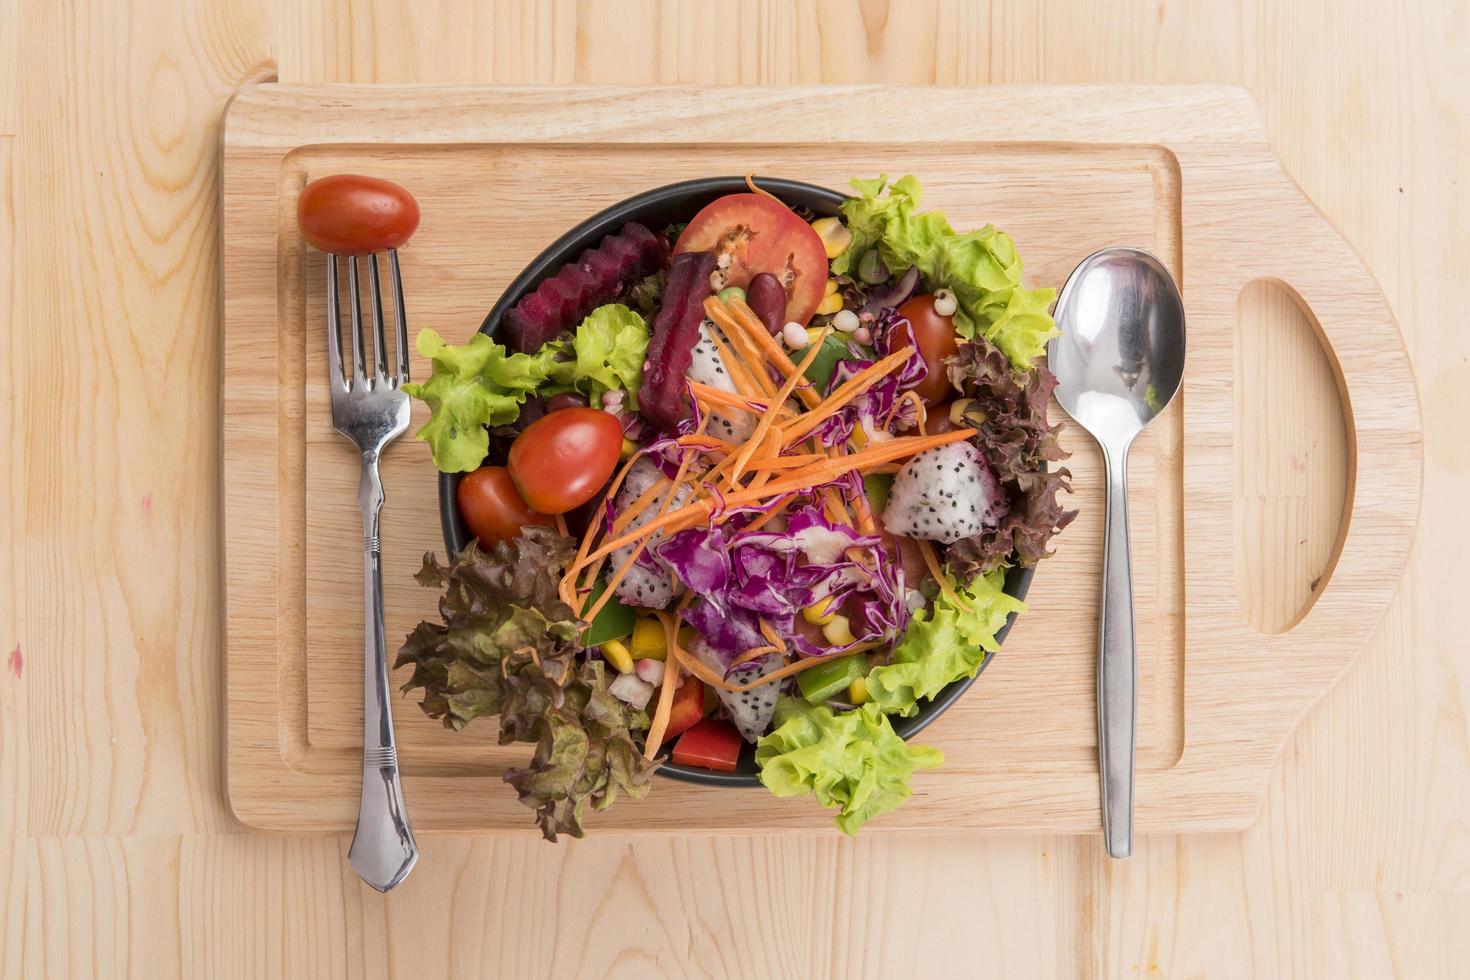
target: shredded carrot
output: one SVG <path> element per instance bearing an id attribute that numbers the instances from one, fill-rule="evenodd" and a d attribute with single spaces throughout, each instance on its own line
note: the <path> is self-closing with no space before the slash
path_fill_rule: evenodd
<path id="1" fill-rule="evenodd" d="M 626 576 L 635 562 L 642 555 L 651 537 L 642 539 L 609 579 L 603 592 L 585 618 L 590 621 L 610 600 L 616 587 Z M 658 516 L 665 515 L 677 495 L 678 488 L 682 485 L 690 464 L 694 457 L 698 455 L 697 450 L 686 450 L 681 453 L 681 461 L 675 476 L 660 506 Z M 700 432 L 710 418 L 706 414 L 700 424 Z"/>
<path id="2" fill-rule="evenodd" d="M 809 345 L 809 350 L 795 370 L 776 394 L 774 405 L 782 407 L 791 396 L 797 385 L 804 377 L 805 372 L 811 365 L 820 351 L 822 342 L 830 332 L 830 328 L 823 331 L 819 339 Z M 745 448 L 741 452 L 732 474 L 733 479 L 738 479 L 749 462 L 757 447 L 761 445 L 776 420 L 776 413 L 772 412 L 761 417 Z M 778 455 L 785 438 L 776 444 L 776 452 L 769 455 Z"/>
<path id="3" fill-rule="evenodd" d="M 889 427 L 901 408 L 906 403 L 914 404 L 916 415 L 916 428 L 922 432 L 927 421 L 927 410 L 922 399 L 913 389 L 904 392 L 895 401 L 887 416 L 882 423 L 884 430 Z"/>
<path id="4" fill-rule="evenodd" d="M 661 745 L 671 715 L 674 693 L 678 685 L 680 665 L 676 658 L 669 658 L 666 663 L 658 701 L 645 742 L 644 758 L 653 759 Z M 658 611 L 656 615 L 663 625 L 669 650 L 677 649 L 677 627 L 672 618 L 666 612 Z"/>
<path id="5" fill-rule="evenodd" d="M 897 366 L 905 362 L 914 352 L 913 346 L 907 346 L 864 369 L 846 382 L 810 411 L 802 415 L 788 430 L 788 439 L 795 443 L 803 440 L 820 424 L 839 410 L 848 402 L 862 393 L 893 370 Z"/>
<path id="6" fill-rule="evenodd" d="M 876 648 L 881 642 L 876 641 L 857 645 L 848 649 L 818 657 L 811 657 L 796 661 L 745 684 L 731 684 L 716 671 L 699 661 L 680 659 L 681 665 L 707 683 L 731 693 L 743 693 L 788 677 L 837 658 Z"/>
<path id="7" fill-rule="evenodd" d="M 752 397 L 771 396 L 773 389 L 764 371 L 759 371 L 759 381 L 755 370 L 760 369 L 757 361 L 748 366 L 745 358 L 738 356 L 727 341 L 721 337 L 721 331 L 716 329 L 707 331 L 733 382 L 741 393 Z"/>
<path id="8" fill-rule="evenodd" d="M 723 334 L 731 352 L 731 357 L 741 362 L 758 388 L 768 395 L 773 396 L 776 389 L 766 368 L 766 358 L 758 345 L 749 338 L 715 297 L 708 297 L 705 302 L 706 313 L 718 329 L 709 332 L 712 337 Z M 725 349 L 721 349 L 717 346 L 723 358 Z"/>
<path id="9" fill-rule="evenodd" d="M 723 326 L 727 334 L 738 333 L 743 336 L 787 378 L 797 373 L 794 364 L 780 344 L 766 329 L 764 325 L 745 302 L 734 297 L 727 306 L 714 297 L 706 300 L 705 309 L 710 316 Z M 820 398 L 809 383 L 803 384 L 799 382 L 795 390 L 798 397 L 809 410 L 820 402 Z"/>
<path id="10" fill-rule="evenodd" d="M 773 407 L 764 401 L 752 399 L 739 394 L 698 382 L 690 381 L 688 386 L 692 394 L 701 402 L 711 405 L 734 408 L 759 416 L 769 413 Z"/>
<path id="11" fill-rule="evenodd" d="M 732 490 L 744 472 L 752 456 L 758 455 L 764 458 L 774 458 L 779 454 L 784 441 L 784 430 L 782 426 L 767 427 L 763 433 L 759 424 L 756 431 L 746 446 L 737 457 L 728 477 Z M 776 417 L 773 413 L 762 418 L 761 425 L 769 422 Z"/>
<path id="12" fill-rule="evenodd" d="M 682 447 L 686 446 L 710 450 L 718 450 L 730 453 L 738 448 L 735 444 L 706 434 L 707 435 L 694 435 L 680 436 L 675 440 L 676 444 Z"/>
<path id="13" fill-rule="evenodd" d="M 973 607 L 959 596 L 950 580 L 949 576 L 945 574 L 939 562 L 931 542 L 924 539 L 915 539 L 922 556 L 928 569 L 944 595 L 958 608 L 967 612 L 974 612 Z"/>
<path id="14" fill-rule="evenodd" d="M 753 172 L 749 172 L 744 175 L 745 183 L 752 193 L 766 197 L 773 201 L 790 210 L 790 206 L 775 195 L 756 185 Z"/>
<path id="15" fill-rule="evenodd" d="M 860 532 L 869 536 L 877 534 L 877 527 L 868 501 L 865 494 L 855 497 L 851 502 L 856 519 L 856 525 Z"/>
<path id="16" fill-rule="evenodd" d="M 770 471 L 790 469 L 822 461 L 828 457 L 824 454 L 810 453 L 793 453 L 776 456 L 768 455 L 757 455 L 751 458 L 748 468 L 752 471 Z"/>
<path id="17" fill-rule="evenodd" d="M 756 490 L 749 489 L 728 496 L 724 502 L 727 507 L 740 507 L 788 492 L 803 490 L 828 482 L 852 470 L 869 470 L 875 466 L 968 438 L 975 434 L 975 429 L 965 428 L 926 437 L 905 437 L 882 443 L 857 453 L 815 464 Z M 692 526 L 702 516 L 707 518 L 714 510 L 713 500 L 701 499 L 665 514 L 633 532 L 627 532 L 602 545 L 590 555 L 588 561 L 603 557 L 619 548 L 661 530 L 671 533 Z"/>
<path id="18" fill-rule="evenodd" d="M 784 640 L 771 623 L 762 617 L 758 619 L 759 629 L 768 642 L 783 650 L 785 649 L 785 644 Z"/>
<path id="19" fill-rule="evenodd" d="M 613 522 L 612 531 L 616 533 L 620 532 L 649 506 L 670 481 L 661 476 L 656 483 L 651 484 L 649 488 L 623 510 Z"/>
<path id="20" fill-rule="evenodd" d="M 732 661 L 732 667 L 736 667 L 769 654 L 782 651 L 784 647 L 768 644 L 747 650 L 735 657 Z"/>

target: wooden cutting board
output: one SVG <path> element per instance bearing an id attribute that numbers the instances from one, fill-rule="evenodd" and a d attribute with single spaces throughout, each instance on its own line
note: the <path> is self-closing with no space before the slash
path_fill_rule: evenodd
<path id="1" fill-rule="evenodd" d="M 331 427 L 326 392 L 323 256 L 303 246 L 294 218 L 297 194 L 308 179 L 335 172 L 366 172 L 405 184 L 422 204 L 422 227 L 402 253 L 410 326 L 466 339 L 517 272 L 564 229 L 623 197 L 672 180 L 752 171 L 844 188 L 851 175 L 914 173 L 958 228 L 993 222 L 1011 233 L 1026 260 L 1028 284 L 1059 286 L 1080 258 L 1106 244 L 1136 244 L 1159 254 L 1183 286 L 1190 347 L 1183 392 L 1134 448 L 1129 471 L 1139 664 L 1136 825 L 1139 832 L 1240 829 L 1258 812 L 1271 764 L 1295 722 L 1346 668 L 1384 611 L 1404 566 L 1419 508 L 1422 445 L 1413 376 L 1391 312 L 1363 263 L 1279 167 L 1248 96 L 1231 88 L 540 88 L 259 85 L 236 95 L 224 135 L 224 419 L 228 791 L 236 814 L 249 826 L 295 833 L 351 831 L 359 794 L 361 594 L 356 456 Z M 863 833 L 924 829 L 1083 832 L 1099 830 L 1094 693 L 1101 526 L 1100 458 L 1085 434 L 1067 428 L 1079 517 L 1035 576 L 1028 610 L 981 681 L 919 739 L 946 752 L 945 768 L 915 775 L 913 800 Z M 531 831 L 531 817 L 499 775 L 530 749 L 496 746 L 491 724 L 448 733 L 406 699 L 395 705 L 406 796 L 416 830 Z M 1342 411 L 1317 426 L 1339 464 L 1324 474 L 1309 445 L 1288 459 L 1286 472 L 1339 485 L 1344 507 L 1310 536 L 1260 474 L 1279 471 L 1277 429 L 1297 427 L 1305 407 L 1253 405 L 1254 382 L 1282 358 L 1323 357 L 1312 338 L 1251 328 L 1273 306 L 1311 326 L 1335 375 Z M 405 436 L 386 454 L 383 539 L 389 645 L 435 611 L 435 595 L 411 581 L 425 550 L 441 550 L 434 471 L 425 445 Z M 659 780 L 645 802 L 620 802 L 591 825 L 620 832 L 831 830 L 831 814 L 812 803 Z M 1312 546 L 1323 569 L 1304 608 L 1263 615 L 1262 573 Z"/>

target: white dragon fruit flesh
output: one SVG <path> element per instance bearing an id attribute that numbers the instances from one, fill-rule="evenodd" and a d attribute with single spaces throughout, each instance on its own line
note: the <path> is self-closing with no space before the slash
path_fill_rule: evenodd
<path id="1" fill-rule="evenodd" d="M 783 685 L 778 680 L 745 692 L 731 692 L 716 688 L 715 693 L 735 726 L 745 740 L 755 744 L 771 723 L 777 698 Z M 781 657 L 770 655 L 737 667 L 726 675 L 726 680 L 735 685 L 748 684 L 780 668 L 783 663 Z M 691 643 L 690 652 L 719 672 L 725 669 L 718 656 L 701 637 Z"/>
<path id="2" fill-rule="evenodd" d="M 995 526 L 1008 509 L 1005 494 L 980 452 L 969 442 L 958 442 L 924 451 L 912 459 L 895 477 L 882 518 L 885 527 L 894 535 L 936 541 L 949 544 L 974 535 L 986 528 Z"/>
<path id="3" fill-rule="evenodd" d="M 652 554 L 652 549 L 664 539 L 664 531 L 658 531 L 650 537 L 642 553 L 613 591 L 624 603 L 650 608 L 666 608 L 674 599 L 674 590 L 671 581 L 671 571 L 666 563 Z M 629 507 L 658 481 L 662 473 L 653 460 L 643 456 L 629 470 L 615 502 L 615 515 Z M 654 520 L 659 510 L 660 495 L 629 523 L 627 530 L 634 530 Z M 621 567 L 635 547 L 630 543 L 610 554 L 610 571 Z M 676 494 L 671 508 L 684 503 L 692 491 L 685 485 Z"/>
<path id="4" fill-rule="evenodd" d="M 699 341 L 692 349 L 692 360 L 686 375 L 689 379 L 727 392 L 736 393 L 737 389 L 710 334 L 712 322 L 707 319 L 700 326 Z M 755 418 L 749 413 L 734 409 L 727 414 L 713 410 L 706 431 L 717 438 L 736 443 L 742 442 L 750 436 L 755 426 Z"/>

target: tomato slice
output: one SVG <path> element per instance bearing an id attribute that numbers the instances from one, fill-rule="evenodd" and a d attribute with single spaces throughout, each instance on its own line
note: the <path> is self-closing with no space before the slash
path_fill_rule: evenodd
<path id="1" fill-rule="evenodd" d="M 608 481 L 617 465 L 623 437 L 622 427 L 617 418 L 607 412 L 587 407 L 569 407 L 547 414 L 533 422 L 516 438 L 509 452 L 509 472 L 527 503 L 537 511 L 547 514 L 565 513 L 590 500 Z"/>
<path id="2" fill-rule="evenodd" d="M 672 755 L 673 762 L 717 771 L 734 772 L 737 768 L 739 757 L 745 743 L 738 731 L 728 722 L 715 718 L 706 718 L 686 731 L 675 746 Z"/>
<path id="3" fill-rule="evenodd" d="M 408 191 L 391 181 L 359 175 L 341 174 L 316 179 L 306 185 L 298 199 L 298 221 L 307 242 L 321 251 L 342 255 L 363 255 L 395 249 L 404 244 L 418 227 L 420 216 L 418 204 Z"/>
<path id="4" fill-rule="evenodd" d="M 485 466 L 463 477 L 457 491 L 457 502 L 460 513 L 470 531 L 488 548 L 499 542 L 517 537 L 524 527 L 531 524 L 552 525 L 553 517 L 532 511 L 515 486 L 507 469 L 500 466 Z"/>
<path id="5" fill-rule="evenodd" d="M 674 252 L 711 251 L 721 258 L 729 285 L 744 288 L 754 275 L 764 272 L 774 274 L 787 292 L 786 318 L 806 325 L 822 300 L 829 270 L 824 244 L 813 228 L 778 201 L 752 192 L 721 196 L 697 213 L 677 240 Z"/>
<path id="6" fill-rule="evenodd" d="M 691 675 L 683 677 L 675 691 L 669 720 L 664 735 L 662 744 L 666 744 L 698 723 L 705 715 L 705 685 L 696 677 Z"/>

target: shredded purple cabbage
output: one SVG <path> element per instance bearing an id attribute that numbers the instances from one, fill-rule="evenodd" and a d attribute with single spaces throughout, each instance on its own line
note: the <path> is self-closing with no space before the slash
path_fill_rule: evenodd
<path id="1" fill-rule="evenodd" d="M 825 655 L 871 640 L 896 638 L 908 624 L 902 568 L 874 536 L 865 536 L 846 526 L 829 522 L 819 506 L 809 502 L 790 514 L 784 531 L 741 529 L 770 506 L 737 509 L 724 523 L 677 532 L 653 549 L 697 598 L 683 618 L 699 632 L 728 667 L 733 657 L 768 642 L 760 628 L 762 618 L 801 656 Z M 801 609 L 829 596 L 849 617 L 854 636 L 853 644 L 838 648 L 817 644 L 795 628 Z M 847 498 L 864 493 L 860 479 L 842 479 L 834 483 Z"/>

